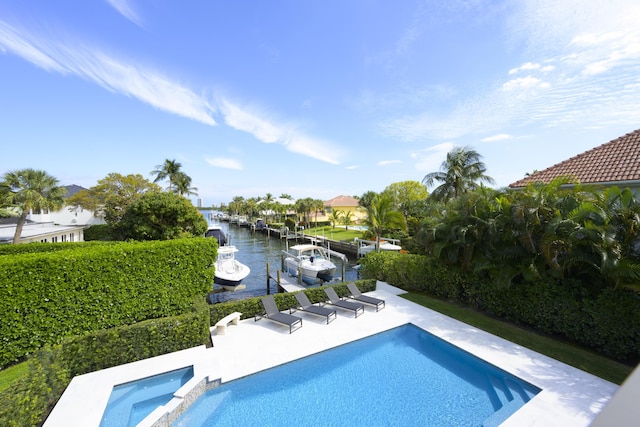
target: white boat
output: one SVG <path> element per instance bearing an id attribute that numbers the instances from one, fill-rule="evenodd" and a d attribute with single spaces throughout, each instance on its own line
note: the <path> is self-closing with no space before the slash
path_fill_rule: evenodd
<path id="1" fill-rule="evenodd" d="M 239 250 L 234 246 L 220 246 L 215 264 L 215 272 L 214 283 L 218 284 L 227 290 L 232 291 L 243 289 L 245 289 L 245 285 L 240 282 L 250 274 L 250 268 L 235 259 L 235 254 Z"/>
<path id="2" fill-rule="evenodd" d="M 336 270 L 336 265 L 331 261 L 327 251 L 323 247 L 311 244 L 303 244 L 293 246 L 287 251 L 283 251 L 285 256 L 284 263 L 284 271 L 296 278 L 300 270 L 302 281 L 308 284 L 313 284 L 319 281 L 332 281 Z"/>
<path id="3" fill-rule="evenodd" d="M 355 239 L 358 246 L 358 257 L 363 257 L 370 252 L 376 252 L 376 242 L 367 240 Z M 380 240 L 380 251 L 387 251 L 398 252 L 402 250 L 402 247 L 400 246 L 385 240 Z"/>

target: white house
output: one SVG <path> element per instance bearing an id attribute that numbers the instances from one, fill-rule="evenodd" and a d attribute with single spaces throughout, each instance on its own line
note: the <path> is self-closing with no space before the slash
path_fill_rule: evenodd
<path id="1" fill-rule="evenodd" d="M 104 219 L 95 217 L 93 211 L 86 210 L 66 205 L 58 211 L 50 211 L 46 210 L 29 212 L 21 234 L 20 243 L 45 242 L 79 242 L 84 241 L 84 230 L 93 224 L 105 224 Z M 0 244 L 7 243 L 12 243 L 17 223 L 17 218 L 1 218 L 0 223 Z M 84 189 L 76 185 L 64 186 L 67 190 L 66 198 Z"/>

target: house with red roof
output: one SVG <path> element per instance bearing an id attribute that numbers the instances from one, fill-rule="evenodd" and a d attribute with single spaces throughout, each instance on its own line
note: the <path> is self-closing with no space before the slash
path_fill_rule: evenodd
<path id="1" fill-rule="evenodd" d="M 640 193 L 640 128 L 625 135 L 577 155 L 541 171 L 536 172 L 520 180 L 510 184 L 509 187 L 515 189 L 524 187 L 531 183 L 542 183 L 547 184 L 557 177 L 572 177 L 581 184 L 598 185 L 607 187 L 614 186 L 630 189 L 636 193 Z"/>
<path id="2" fill-rule="evenodd" d="M 327 218 L 330 216 L 332 211 L 341 211 L 344 213 L 350 213 L 354 222 L 359 222 L 366 217 L 366 212 L 359 205 L 358 199 L 345 195 L 341 195 L 328 200 L 324 201 L 325 211 Z"/>

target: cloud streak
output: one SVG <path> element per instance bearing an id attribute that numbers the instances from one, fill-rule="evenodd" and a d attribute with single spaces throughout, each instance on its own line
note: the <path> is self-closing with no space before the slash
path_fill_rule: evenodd
<path id="1" fill-rule="evenodd" d="M 137 25 L 142 27 L 142 22 L 138 15 L 131 4 L 132 2 L 128 0 L 106 0 L 115 10 L 127 19 Z"/>
<path id="2" fill-rule="evenodd" d="M 186 87 L 153 70 L 131 65 L 93 49 L 77 44 L 56 43 L 49 38 L 39 37 L 16 30 L 0 20 L 0 45 L 6 50 L 47 71 L 53 71 L 63 74 L 72 74 L 97 84 L 107 90 L 135 98 L 158 109 L 194 120 L 212 126 L 217 124 L 211 115 L 216 109 L 209 102 Z"/>
<path id="3" fill-rule="evenodd" d="M 227 169 L 238 170 L 243 170 L 243 166 L 238 160 L 229 158 L 221 158 L 217 157 L 215 158 L 205 158 L 206 162 L 215 167 Z"/>
<path id="4" fill-rule="evenodd" d="M 238 106 L 227 99 L 220 97 L 210 100 L 155 70 L 128 63 L 106 54 L 95 48 L 89 48 L 77 43 L 68 43 L 56 42 L 53 38 L 36 36 L 26 32 L 19 31 L 0 20 L 0 49 L 18 56 L 31 63 L 47 71 L 76 76 L 92 82 L 111 92 L 135 98 L 155 108 L 212 126 L 217 125 L 214 115 L 220 113 L 226 124 L 234 129 L 249 133 L 262 142 L 272 144 L 279 144 L 292 152 L 332 164 L 339 164 L 345 154 L 345 150 L 328 141 L 307 135 L 293 125 L 277 123 L 255 108 Z M 122 11 L 127 2 L 110 1 L 111 5 Z M 239 166 L 231 162 L 222 162 L 214 166 L 236 168 Z"/>
<path id="5" fill-rule="evenodd" d="M 332 164 L 339 164 L 345 153 L 343 149 L 327 141 L 309 136 L 298 130 L 296 126 L 276 123 L 273 119 L 267 118 L 265 113 L 260 112 L 256 107 L 241 107 L 225 98 L 220 97 L 218 101 L 219 108 L 226 124 L 235 129 L 249 133 L 264 143 L 276 143 L 282 145 L 289 151 Z"/>

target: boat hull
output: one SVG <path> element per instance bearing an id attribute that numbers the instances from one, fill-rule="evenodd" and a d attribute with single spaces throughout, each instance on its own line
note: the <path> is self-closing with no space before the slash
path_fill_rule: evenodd
<path id="1" fill-rule="evenodd" d="M 310 284 L 315 284 L 318 280 L 327 282 L 333 280 L 335 274 L 336 268 L 333 263 L 327 263 L 330 265 L 321 265 L 320 263 L 316 263 L 316 265 L 309 265 L 309 262 L 305 262 L 299 263 L 297 259 L 293 258 L 289 259 L 285 259 L 285 267 L 287 272 L 292 276 L 297 277 L 299 269 L 301 273 L 303 282 Z"/>
<path id="2" fill-rule="evenodd" d="M 241 290 L 247 287 L 242 283 L 242 279 L 238 280 L 233 280 L 222 278 L 224 277 L 214 276 L 214 283 L 222 287 L 227 290 L 232 291 Z"/>

